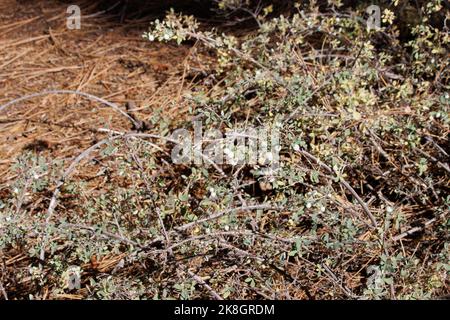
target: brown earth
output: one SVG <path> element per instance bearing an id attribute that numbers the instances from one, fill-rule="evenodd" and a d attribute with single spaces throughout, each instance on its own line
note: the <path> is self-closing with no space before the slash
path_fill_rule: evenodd
<path id="1" fill-rule="evenodd" d="M 155 109 L 164 110 L 167 117 L 175 117 L 184 113 L 176 103 L 187 81 L 183 81 L 188 65 L 191 48 L 149 42 L 141 37 L 154 16 L 147 16 L 136 19 L 125 18 L 121 23 L 121 12 L 102 12 L 98 5 L 89 1 L 77 1 L 82 10 L 81 30 L 71 30 L 66 27 L 67 5 L 56 1 L 24 1 L 0 0 L 0 106 L 19 97 L 50 90 L 73 90 L 91 94 L 116 104 L 125 111 L 125 103 L 130 102 L 134 116 L 143 121 L 149 119 Z M 0 181 L 7 181 L 14 177 L 8 174 L 10 165 L 14 162 L 15 156 L 25 149 L 37 149 L 54 157 L 74 157 L 103 135 L 95 131 L 100 128 L 129 131 L 132 127 L 130 122 L 116 111 L 105 105 L 74 94 L 50 94 L 25 100 L 0 111 Z"/>

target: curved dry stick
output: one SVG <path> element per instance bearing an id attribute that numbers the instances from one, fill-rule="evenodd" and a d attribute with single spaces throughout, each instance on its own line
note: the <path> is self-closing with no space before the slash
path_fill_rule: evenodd
<path id="1" fill-rule="evenodd" d="M 141 133 L 137 133 L 132 135 L 134 136 L 132 137 L 153 138 L 163 140 L 177 144 L 178 142 L 179 141 L 170 138 L 152 134 Z M 226 176 L 226 175 L 222 169 L 220 169 L 216 163 L 201 152 L 193 148 L 193 152 L 194 152 L 200 156 L 207 162 L 213 166 L 222 176 Z"/>
<path id="2" fill-rule="evenodd" d="M 45 259 L 45 247 L 48 240 L 48 227 L 49 223 L 54 211 L 60 191 L 60 189 L 64 184 L 66 180 L 71 174 L 79 163 L 92 152 L 96 149 L 110 141 L 114 141 L 116 139 L 122 136 L 116 136 L 114 137 L 109 137 L 104 139 L 90 147 L 77 156 L 70 166 L 66 169 L 58 183 L 53 193 L 49 206 L 47 210 L 47 217 L 45 222 L 46 228 L 44 237 L 42 243 L 40 254 L 40 259 L 43 260 Z"/>
<path id="3" fill-rule="evenodd" d="M 50 90 L 23 96 L 8 102 L 6 104 L 0 105 L 0 112 L 1 112 L 8 107 L 19 102 L 31 99 L 32 98 L 48 95 L 57 94 L 73 94 L 77 95 L 82 96 L 95 101 L 100 102 L 112 108 L 124 116 L 132 122 L 135 127 L 139 127 L 139 125 L 134 118 L 125 112 L 118 107 L 117 105 L 106 100 L 91 94 L 79 91 L 73 90 Z"/>

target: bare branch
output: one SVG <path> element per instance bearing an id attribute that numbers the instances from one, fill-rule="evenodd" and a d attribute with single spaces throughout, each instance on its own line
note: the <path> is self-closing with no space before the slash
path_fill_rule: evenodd
<path id="1" fill-rule="evenodd" d="M 74 94 L 82 96 L 95 101 L 100 102 L 112 108 L 124 116 L 128 119 L 137 127 L 139 127 L 139 123 L 138 123 L 128 114 L 119 108 L 117 105 L 97 96 L 79 91 L 73 90 L 48 90 L 50 91 L 45 91 L 24 96 L 13 100 L 3 105 L 0 105 L 0 112 L 1 112 L 8 107 L 19 102 L 31 99 L 37 97 L 48 95 L 59 94 Z"/>

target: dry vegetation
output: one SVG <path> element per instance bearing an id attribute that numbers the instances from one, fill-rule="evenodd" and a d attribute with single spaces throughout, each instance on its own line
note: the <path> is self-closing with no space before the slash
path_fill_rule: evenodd
<path id="1" fill-rule="evenodd" d="M 151 1 L 107 10 L 114 2 L 77 1 L 84 15 L 81 30 L 66 29 L 66 4 L 61 1 L 0 1 L 0 299 L 430 299 L 449 295 L 449 139 L 450 15 L 447 1 L 381 1 L 382 30 L 368 30 L 363 19 L 368 2 L 352 6 L 338 1 L 221 1 L 205 8 L 205 3 L 172 1 L 163 8 Z M 262 174 L 263 165 L 228 165 L 202 166 L 174 164 L 170 155 L 174 145 L 168 137 L 176 128 L 192 129 L 192 119 L 201 120 L 206 128 L 227 129 L 277 125 L 281 131 L 280 168 L 271 175 Z M 81 278 L 80 288 L 70 288 L 67 281 L 72 273 Z"/>

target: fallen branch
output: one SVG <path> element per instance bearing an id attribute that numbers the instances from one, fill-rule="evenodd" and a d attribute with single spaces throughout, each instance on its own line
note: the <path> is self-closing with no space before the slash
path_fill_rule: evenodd
<path id="1" fill-rule="evenodd" d="M 112 108 L 124 116 L 128 119 L 133 123 L 135 127 L 139 127 L 140 124 L 128 114 L 119 108 L 117 105 L 106 100 L 91 94 L 79 91 L 73 90 L 48 90 L 50 91 L 45 91 L 24 96 L 18 98 L 8 102 L 6 104 L 0 105 L 0 113 L 8 107 L 19 102 L 31 99 L 37 97 L 48 95 L 59 94 L 73 94 L 85 97 L 92 100 L 100 102 Z"/>
<path id="2" fill-rule="evenodd" d="M 210 293 L 213 298 L 217 300 L 224 300 L 221 296 L 208 285 L 203 279 L 192 272 L 188 270 L 186 272 L 197 282 L 206 288 Z"/>
<path id="3" fill-rule="evenodd" d="M 54 211 L 61 188 L 64 184 L 69 176 L 73 173 L 78 164 L 92 152 L 97 149 L 101 146 L 109 142 L 114 141 L 118 139 L 123 139 L 136 137 L 145 138 L 152 138 L 159 139 L 172 142 L 177 142 L 172 139 L 157 135 L 150 134 L 134 133 L 127 133 L 115 132 L 117 135 L 110 137 L 104 139 L 90 147 L 77 156 L 68 168 L 67 168 L 62 177 L 57 184 L 52 196 L 49 206 L 47 210 L 47 217 L 45 223 L 47 227 L 45 233 L 42 243 L 40 254 L 40 259 L 43 260 L 45 259 L 45 247 L 47 243 L 48 239 L 48 226 L 53 215 Z M 215 165 L 215 168 L 223 175 L 225 175 L 222 170 Z"/>
<path id="4" fill-rule="evenodd" d="M 49 206 L 47 210 L 47 217 L 45 222 L 46 226 L 45 234 L 42 243 L 40 254 L 40 259 L 43 260 L 45 259 L 45 247 L 47 243 L 48 239 L 48 232 L 49 234 L 48 226 L 52 217 L 57 203 L 57 199 L 59 195 L 61 187 L 63 186 L 66 180 L 73 172 L 78 164 L 92 152 L 101 146 L 120 137 L 119 135 L 115 137 L 111 137 L 104 139 L 90 147 L 77 156 L 70 166 L 66 169 L 58 183 L 53 193 Z"/>
<path id="5" fill-rule="evenodd" d="M 441 216 L 433 218 L 425 222 L 422 226 L 414 227 L 392 238 L 393 241 L 395 242 L 400 240 L 406 237 L 415 233 L 423 230 L 427 227 L 434 223 L 439 219 L 437 218 L 442 218 L 446 215 L 442 214 Z"/>

